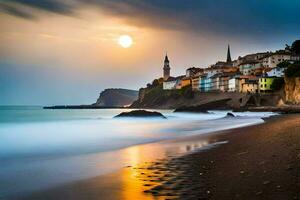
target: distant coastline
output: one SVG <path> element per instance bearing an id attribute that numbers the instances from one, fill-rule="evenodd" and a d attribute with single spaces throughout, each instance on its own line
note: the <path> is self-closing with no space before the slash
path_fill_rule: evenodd
<path id="1" fill-rule="evenodd" d="M 44 106 L 43 109 L 125 109 L 129 107 L 121 107 L 113 106 L 115 107 L 103 106 L 87 105 L 57 105 L 55 106 Z"/>

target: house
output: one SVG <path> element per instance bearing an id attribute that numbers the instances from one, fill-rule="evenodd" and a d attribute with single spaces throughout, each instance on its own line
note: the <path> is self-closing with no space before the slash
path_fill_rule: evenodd
<path id="1" fill-rule="evenodd" d="M 191 79 L 192 90 L 195 91 L 199 91 L 199 77 L 201 76 L 193 76 Z"/>
<path id="2" fill-rule="evenodd" d="M 196 75 L 196 74 L 203 73 L 204 69 L 203 68 L 199 68 L 191 67 L 193 68 L 188 68 L 186 71 L 186 77 L 192 77 Z"/>
<path id="3" fill-rule="evenodd" d="M 228 76 L 228 89 L 226 90 L 227 85 L 226 87 L 225 85 L 225 91 L 232 92 L 242 92 L 242 84 L 246 83 L 247 80 L 251 80 L 256 81 L 258 80 L 256 76 L 251 75 L 247 76 L 238 74 L 234 74 L 236 75 Z"/>
<path id="4" fill-rule="evenodd" d="M 284 68 L 276 67 L 267 72 L 266 73 L 268 77 L 284 77 L 284 73 L 285 69 Z"/>
<path id="5" fill-rule="evenodd" d="M 243 92 L 242 88 L 243 84 L 247 82 L 247 81 L 258 82 L 258 78 L 256 76 L 252 75 L 244 76 L 246 75 L 242 75 L 237 78 L 238 80 L 238 86 L 237 88 L 239 92 Z"/>
<path id="6" fill-rule="evenodd" d="M 219 85 L 219 90 L 223 92 L 227 92 L 229 89 L 229 81 L 231 78 L 236 76 L 240 74 L 239 73 L 233 72 L 226 72 L 228 73 L 224 73 L 220 76 Z"/>
<path id="7" fill-rule="evenodd" d="M 172 77 L 169 77 L 168 80 L 163 82 L 163 89 L 166 90 L 171 90 L 176 89 L 176 85 L 178 84 L 178 80 Z"/>
<path id="8" fill-rule="evenodd" d="M 260 61 L 263 57 L 267 57 L 265 56 L 272 54 L 269 52 L 260 52 L 262 53 L 249 54 L 242 57 L 240 55 L 237 60 L 233 61 L 233 66 L 237 67 L 238 66 L 243 63 L 250 61 Z"/>
<path id="9" fill-rule="evenodd" d="M 222 73 L 217 73 L 219 74 L 216 74 L 210 77 L 211 83 L 210 81 L 211 85 L 210 90 L 214 91 L 218 91 L 219 89 L 220 82 L 220 78 L 222 75 Z"/>
<path id="10" fill-rule="evenodd" d="M 235 77 L 231 78 L 228 80 L 228 92 L 238 92 L 239 90 L 239 78 Z"/>
<path id="11" fill-rule="evenodd" d="M 247 61 L 245 62 L 240 64 L 239 67 L 240 72 L 244 75 L 254 75 L 255 70 L 261 67 L 261 63 L 257 61 Z"/>
<path id="12" fill-rule="evenodd" d="M 238 74 L 236 73 L 219 73 L 212 76 L 211 77 L 211 86 L 210 90 L 215 91 L 220 91 L 225 92 L 229 90 L 229 79 Z"/>
<path id="13" fill-rule="evenodd" d="M 290 53 L 283 50 L 284 51 L 278 51 L 267 56 L 261 59 L 263 67 L 268 68 L 273 68 L 277 67 L 278 64 L 284 61 L 290 61 L 291 59 L 291 55 Z"/>
<path id="14" fill-rule="evenodd" d="M 180 78 L 176 86 L 176 89 L 180 89 L 189 85 L 191 85 L 191 78 L 186 77 L 182 77 L 181 80 Z"/>
<path id="15" fill-rule="evenodd" d="M 163 84 L 163 88 L 164 90 L 168 90 L 181 89 L 183 87 L 187 86 L 191 84 L 191 79 L 184 76 L 180 76 L 176 77 L 169 77 L 168 80 L 164 81 Z"/>
<path id="16" fill-rule="evenodd" d="M 259 79 L 259 91 L 260 93 L 264 93 L 271 92 L 272 91 L 271 86 L 273 82 L 276 78 L 277 77 L 262 77 L 260 78 Z"/>
<path id="17" fill-rule="evenodd" d="M 245 83 L 242 84 L 241 92 L 244 93 L 258 93 L 259 89 L 257 80 L 246 80 Z"/>
<path id="18" fill-rule="evenodd" d="M 216 79 L 217 75 L 218 74 L 213 71 L 209 72 L 210 73 L 203 75 L 205 76 L 200 76 L 200 91 L 205 92 L 211 91 L 216 89 L 217 90 L 216 88 L 218 88 L 218 84 Z"/>
<path id="19" fill-rule="evenodd" d="M 205 75 L 201 75 L 199 78 L 199 91 L 204 92 L 206 92 L 211 91 L 212 85 L 212 81 L 211 77 L 214 75 L 210 75 L 204 74 Z"/>

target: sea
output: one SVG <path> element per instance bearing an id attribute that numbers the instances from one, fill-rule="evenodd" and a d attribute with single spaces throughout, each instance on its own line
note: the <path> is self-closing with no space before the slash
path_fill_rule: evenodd
<path id="1" fill-rule="evenodd" d="M 208 134 L 217 131 L 263 123 L 263 118 L 276 114 L 267 112 L 261 113 L 250 112 L 232 113 L 237 117 L 226 117 L 228 111 L 209 111 L 209 113 L 176 113 L 171 110 L 154 110 L 162 113 L 168 119 L 156 118 L 114 118 L 114 116 L 122 112 L 130 111 L 132 109 L 59 109 L 55 110 L 45 109 L 39 106 L 0 106 L 0 199 L 7 199 L 54 187 L 71 182 L 90 178 L 113 172 L 127 166 L 172 154 L 179 154 L 191 149 L 181 144 L 165 142 L 172 140 L 200 134 Z M 203 141 L 193 145 L 199 148 L 205 148 L 212 144 L 208 142 Z"/>

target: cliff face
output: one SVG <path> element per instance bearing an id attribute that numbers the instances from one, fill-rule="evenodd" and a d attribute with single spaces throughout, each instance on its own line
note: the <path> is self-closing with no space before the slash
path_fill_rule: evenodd
<path id="1" fill-rule="evenodd" d="M 150 88 L 144 88 L 140 89 L 139 94 L 139 99 L 134 102 L 131 106 L 133 108 L 145 108 L 168 109 L 174 109 L 186 106 L 197 106 L 212 103 L 214 106 L 216 102 L 221 102 L 226 100 L 223 106 L 218 105 L 218 109 L 237 109 L 242 107 L 257 106 L 277 106 L 282 97 L 280 93 L 262 94 L 247 94 L 235 92 L 208 92 L 204 93 L 198 92 L 193 92 L 189 89 L 177 90 L 163 90 L 161 85 L 156 87 Z"/>
<path id="2" fill-rule="evenodd" d="M 300 77 L 290 77 L 292 78 L 285 77 L 285 99 L 286 103 L 295 104 L 300 104 Z"/>
<path id="3" fill-rule="evenodd" d="M 95 104 L 92 105 L 96 106 L 113 107 L 120 107 L 127 106 L 131 105 L 134 101 L 138 99 L 138 91 L 125 89 L 106 89 L 100 93 L 100 95 Z"/>
<path id="4" fill-rule="evenodd" d="M 224 106 L 231 107 L 240 107 L 240 101 L 245 95 L 238 93 L 223 93 L 219 92 L 201 93 L 197 92 L 197 93 L 193 92 L 189 89 L 177 90 L 163 90 L 161 85 L 153 88 L 144 88 L 140 89 L 139 94 L 139 99 L 133 103 L 131 107 L 136 108 L 145 108 L 168 109 L 173 109 L 178 108 L 184 106 L 190 106 L 199 105 L 215 101 L 227 99 L 232 99 Z"/>

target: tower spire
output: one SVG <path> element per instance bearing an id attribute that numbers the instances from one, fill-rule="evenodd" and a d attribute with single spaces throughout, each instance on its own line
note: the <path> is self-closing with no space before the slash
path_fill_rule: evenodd
<path id="1" fill-rule="evenodd" d="M 230 45 L 228 43 L 227 57 L 226 63 L 227 61 L 227 63 L 231 63 L 232 62 L 231 57 L 230 49 Z"/>
<path id="2" fill-rule="evenodd" d="M 165 62 L 169 62 L 168 56 L 166 51 L 165 60 Z"/>
<path id="3" fill-rule="evenodd" d="M 167 53 L 166 52 L 164 63 L 163 71 L 163 75 L 164 81 L 168 80 L 168 79 L 170 76 L 170 68 L 169 61 Z"/>

